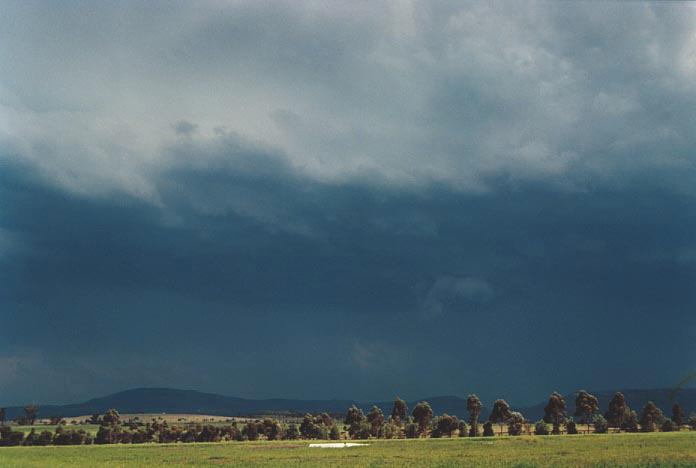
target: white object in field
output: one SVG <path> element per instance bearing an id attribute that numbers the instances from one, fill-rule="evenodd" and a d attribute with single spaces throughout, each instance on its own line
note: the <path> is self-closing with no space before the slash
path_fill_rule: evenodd
<path id="1" fill-rule="evenodd" d="M 370 444 L 360 443 L 313 443 L 308 445 L 311 448 L 344 448 L 358 446 L 367 446 Z"/>

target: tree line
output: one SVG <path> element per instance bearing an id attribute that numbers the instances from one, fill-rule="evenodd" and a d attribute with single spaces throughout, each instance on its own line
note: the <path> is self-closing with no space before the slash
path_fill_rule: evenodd
<path id="1" fill-rule="evenodd" d="M 0 407 L 0 446 L 21 445 L 54 445 L 172 443 L 235 441 L 316 439 L 325 440 L 385 438 L 460 437 L 489 437 L 503 434 L 504 428 L 509 436 L 528 434 L 543 435 L 578 434 L 580 425 L 585 425 L 585 432 L 605 433 L 610 432 L 630 432 L 679 431 L 685 426 L 696 431 L 696 413 L 686 419 L 681 406 L 675 402 L 670 419 L 653 402 L 649 402 L 642 408 L 640 415 L 629 407 L 623 394 L 618 391 L 612 398 L 606 411 L 601 414 L 597 397 L 581 389 L 576 395 L 574 415 L 569 415 L 564 397 L 555 391 L 551 394 L 545 407 L 543 419 L 532 423 L 502 399 L 495 400 L 487 421 L 479 421 L 484 405 L 475 393 L 467 397 L 468 418 L 460 419 L 454 415 L 443 414 L 435 417 L 432 407 L 425 400 L 416 404 L 410 413 L 407 403 L 398 396 L 394 401 L 391 413 L 387 418 L 380 407 L 374 405 L 366 415 L 358 406 L 352 405 L 342 418 L 335 418 L 327 413 L 305 414 L 301 421 L 287 424 L 271 418 L 232 422 L 224 425 L 196 424 L 185 426 L 155 420 L 146 423 L 132 420 L 122 421 L 119 412 L 112 408 L 103 415 L 95 414 L 87 422 L 100 425 L 94 437 L 82 429 L 67 429 L 63 422 L 52 432 L 45 430 L 38 433 L 33 427 L 28 434 L 5 425 L 5 410 Z M 14 422 L 33 425 L 37 418 L 39 408 L 35 405 L 28 405 L 23 416 Z M 54 418 L 60 423 L 62 418 Z"/>

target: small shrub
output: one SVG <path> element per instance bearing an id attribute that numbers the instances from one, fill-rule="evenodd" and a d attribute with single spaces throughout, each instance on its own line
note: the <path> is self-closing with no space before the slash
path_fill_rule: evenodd
<path id="1" fill-rule="evenodd" d="M 460 421 L 459 424 L 458 431 L 459 429 L 459 437 L 464 437 L 468 436 L 468 429 L 467 425 L 464 421 Z"/>
<path id="2" fill-rule="evenodd" d="M 490 436 L 494 436 L 493 423 L 490 421 L 486 421 L 483 425 L 483 436 L 489 437 Z"/>
<path id="3" fill-rule="evenodd" d="M 508 434 L 511 436 L 517 436 L 522 435 L 523 431 L 523 427 L 525 420 L 522 414 L 518 412 L 512 412 L 509 420 L 508 421 Z"/>
<path id="4" fill-rule="evenodd" d="M 405 427 L 404 433 L 405 433 L 406 438 L 413 439 L 418 438 L 420 434 L 418 425 L 415 423 L 408 423 Z"/>
<path id="5" fill-rule="evenodd" d="M 535 423 L 535 426 L 534 431 L 535 435 L 548 435 L 549 433 L 548 426 L 546 422 L 542 420 L 540 420 Z"/>
<path id="6" fill-rule="evenodd" d="M 340 438 L 340 432 L 336 424 L 332 425 L 330 430 L 329 433 L 329 439 L 334 440 L 339 440 Z"/>
<path id="7" fill-rule="evenodd" d="M 621 425 L 621 429 L 627 432 L 632 433 L 638 432 L 639 429 L 638 424 L 638 417 L 636 411 L 630 411 L 628 415 Z"/>
<path id="8" fill-rule="evenodd" d="M 3 429 L 0 433 L 0 446 L 17 446 L 22 445 L 24 438 L 24 433 L 21 431 L 13 431 L 8 427 L 3 427 Z"/>
<path id="9" fill-rule="evenodd" d="M 571 435 L 578 434 L 577 426 L 574 420 L 570 419 L 566 421 L 566 432 Z"/>
<path id="10" fill-rule="evenodd" d="M 661 427 L 661 431 L 664 432 L 669 432 L 678 431 L 679 427 L 674 421 L 670 419 L 666 419 L 662 425 Z"/>
<path id="11" fill-rule="evenodd" d="M 691 413 L 693 414 L 690 414 L 688 421 L 687 419 L 687 424 L 689 425 L 692 430 L 696 430 L 696 413 Z"/>
<path id="12" fill-rule="evenodd" d="M 608 431 L 608 423 L 606 419 L 601 415 L 596 415 L 593 420 L 594 430 L 595 428 L 595 433 L 602 434 L 607 433 Z"/>
<path id="13" fill-rule="evenodd" d="M 328 440 L 329 438 L 329 430 L 326 426 L 322 425 L 318 425 L 316 431 L 316 437 L 321 440 Z"/>

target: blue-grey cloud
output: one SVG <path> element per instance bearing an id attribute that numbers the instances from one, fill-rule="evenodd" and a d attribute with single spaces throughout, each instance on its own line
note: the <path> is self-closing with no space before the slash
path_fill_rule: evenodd
<path id="1" fill-rule="evenodd" d="M 667 386 L 693 363 L 696 235 L 693 150 L 694 7 L 674 4 L 556 4 L 420 3 L 331 5 L 304 3 L 77 3 L 4 2 L 0 42 L 0 124 L 0 372 L 7 376 L 0 384 L 6 402 L 73 400 L 137 384 L 183 386 L 246 396 L 386 398 L 398 393 L 407 398 L 474 391 L 530 403 L 551 389 Z M 35 385 L 48 377 L 56 386 Z"/>

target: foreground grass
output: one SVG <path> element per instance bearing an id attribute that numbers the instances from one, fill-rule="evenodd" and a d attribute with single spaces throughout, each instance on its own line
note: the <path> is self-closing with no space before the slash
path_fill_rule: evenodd
<path id="1" fill-rule="evenodd" d="M 554 466 L 655 466 L 696 467 L 696 432 L 670 433 L 561 436 L 534 436 L 483 438 L 403 440 L 370 440 L 370 446 L 341 449 L 308 448 L 309 441 L 241 442 L 204 444 L 124 445 L 59 447 L 0 447 L 0 467 L 44 467 L 151 466 L 353 466 L 514 466 L 519 467 Z"/>

